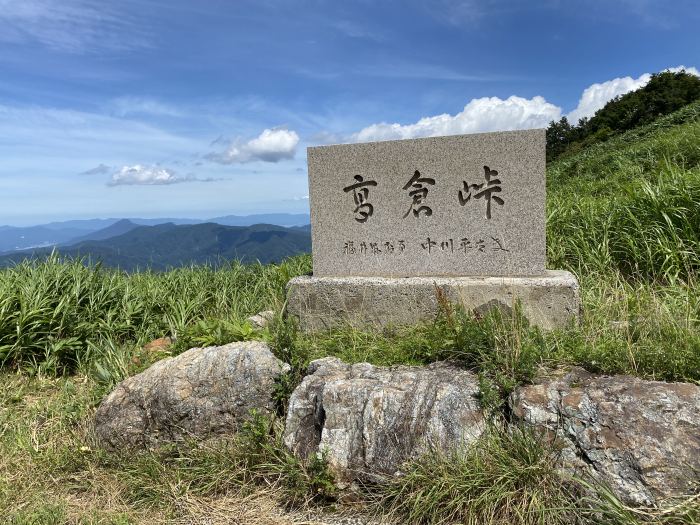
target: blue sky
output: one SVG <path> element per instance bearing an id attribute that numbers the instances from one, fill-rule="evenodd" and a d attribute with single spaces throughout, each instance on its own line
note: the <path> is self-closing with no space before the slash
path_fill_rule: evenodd
<path id="1" fill-rule="evenodd" d="M 328 143 L 377 140 L 546 126 L 552 118 L 588 116 L 612 97 L 643 85 L 651 72 L 682 66 L 695 69 L 700 52 L 700 3 L 696 0 L 434 0 L 430 1 L 368 0 L 119 0 L 0 0 L 0 224 L 31 224 L 60 219 L 115 216 L 198 217 L 278 211 L 307 211 L 306 146 Z"/>

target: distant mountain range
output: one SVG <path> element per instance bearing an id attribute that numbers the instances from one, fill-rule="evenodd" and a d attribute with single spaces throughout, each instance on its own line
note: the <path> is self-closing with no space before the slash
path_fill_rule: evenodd
<path id="1" fill-rule="evenodd" d="M 56 248 L 61 255 L 85 258 L 91 262 L 101 262 L 106 266 L 132 271 L 147 269 L 160 270 L 186 265 L 207 263 L 215 265 L 235 259 L 245 262 L 259 261 L 263 263 L 277 262 L 289 256 L 311 251 L 310 225 L 287 227 L 268 224 L 257 224 L 250 226 L 229 226 L 215 223 L 181 224 L 168 223 L 151 226 L 142 226 L 130 220 L 119 220 L 100 230 L 75 238 L 67 244 L 59 244 Z M 9 253 L 0 256 L 0 267 L 10 266 L 28 258 L 46 258 L 55 247 L 47 247 Z M 64 230 L 74 229 L 74 225 Z"/>
<path id="2" fill-rule="evenodd" d="M 139 227 L 141 227 L 137 224 L 128 219 L 122 219 L 102 229 L 74 238 L 66 243 L 60 243 L 64 245 L 75 245 L 89 241 L 97 241 L 104 240 L 119 236 Z"/>
<path id="3" fill-rule="evenodd" d="M 63 221 L 26 227 L 0 226 L 0 253 L 6 254 L 17 251 L 58 246 L 67 246 L 90 240 L 103 240 L 125 233 L 138 226 L 153 226 L 161 224 L 190 225 L 213 223 L 228 226 L 250 226 L 256 224 L 268 224 L 285 227 L 302 226 L 310 222 L 309 214 L 296 214 L 277 213 L 273 214 L 261 214 L 244 216 L 228 215 L 205 220 L 181 218 L 162 218 L 151 219 L 135 218 L 125 219 L 113 218 Z"/>

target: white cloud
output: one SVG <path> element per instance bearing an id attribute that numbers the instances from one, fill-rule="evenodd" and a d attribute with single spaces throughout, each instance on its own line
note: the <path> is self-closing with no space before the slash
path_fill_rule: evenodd
<path id="1" fill-rule="evenodd" d="M 128 185 L 168 185 L 187 182 L 212 182 L 217 179 L 210 178 L 204 179 L 200 179 L 190 174 L 183 176 L 178 175 L 172 170 L 157 166 L 146 166 L 137 164 L 132 166 L 124 166 L 113 173 L 108 183 L 109 186 Z"/>
<path id="2" fill-rule="evenodd" d="M 207 155 L 209 159 L 223 164 L 244 163 L 258 161 L 275 163 L 287 159 L 293 159 L 300 139 L 296 132 L 280 128 L 266 129 L 257 137 L 246 142 L 237 139 L 230 144 L 224 152 Z M 221 142 L 219 138 L 215 143 Z"/>
<path id="3" fill-rule="evenodd" d="M 542 97 L 538 96 L 528 99 L 512 96 L 504 100 L 497 97 L 486 97 L 472 100 L 464 107 L 463 111 L 455 115 L 444 114 L 420 119 L 417 123 L 407 125 L 382 123 L 372 125 L 351 136 L 351 140 L 358 142 L 374 141 L 460 134 L 489 131 L 525 129 L 547 127 L 550 121 L 560 119 L 562 109 L 548 102 Z"/>
<path id="4" fill-rule="evenodd" d="M 567 118 L 572 124 L 576 124 L 582 118 L 587 117 L 591 117 L 608 102 L 614 98 L 640 88 L 647 84 L 651 78 L 651 73 L 646 73 L 641 75 L 636 79 L 628 76 L 617 78 L 600 83 L 594 83 L 583 91 L 577 107 L 567 114 Z M 683 65 L 678 67 L 668 68 L 668 71 L 677 72 L 684 69 L 689 73 L 700 76 L 700 71 L 693 67 L 685 68 Z"/>
<path id="5" fill-rule="evenodd" d="M 0 0 L 0 41 L 14 43 L 37 42 L 46 47 L 63 52 L 78 53 L 94 52 L 100 50 L 125 50 L 143 47 L 148 43 L 143 32 L 138 30 L 135 23 L 124 9 L 118 10 L 113 5 L 93 0 Z"/>
<path id="6" fill-rule="evenodd" d="M 682 65 L 675 67 L 668 68 L 664 71 L 676 72 L 675 73 L 682 71 L 686 71 L 684 72 L 700 77 L 700 70 L 694 67 L 687 67 Z"/>
<path id="7" fill-rule="evenodd" d="M 595 112 L 605 106 L 606 103 L 617 96 L 624 94 L 637 89 L 645 85 L 652 76 L 646 73 L 635 79 L 629 76 L 614 79 L 601 83 L 595 83 L 584 90 L 579 101 L 578 105 L 574 110 L 567 114 L 567 118 L 572 124 L 576 124 L 581 118 L 594 116 Z"/>
<path id="8" fill-rule="evenodd" d="M 516 96 L 512 96 L 504 100 L 497 97 L 473 99 L 456 115 L 444 114 L 422 118 L 414 124 L 380 123 L 371 125 L 345 138 L 328 132 L 316 134 L 315 143 L 344 142 L 361 142 L 391 140 L 481 132 L 541 128 L 546 128 L 552 120 L 559 120 L 562 115 L 562 109 L 539 96 L 528 99 Z M 578 106 L 566 116 L 574 124 L 582 117 L 591 116 L 613 98 L 644 86 L 651 79 L 651 74 L 646 73 L 637 78 L 623 77 L 591 85 L 583 91 Z M 677 66 L 666 70 L 675 72 L 683 70 L 700 77 L 700 71 L 694 67 Z"/>

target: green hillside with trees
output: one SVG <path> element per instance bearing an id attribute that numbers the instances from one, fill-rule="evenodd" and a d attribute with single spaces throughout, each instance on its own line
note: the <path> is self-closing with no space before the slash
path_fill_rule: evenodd
<path id="1" fill-rule="evenodd" d="M 590 118 L 581 119 L 578 123 L 570 123 L 566 117 L 562 117 L 560 121 L 551 123 L 547 130 L 547 161 L 551 161 L 561 156 L 571 155 L 593 144 L 605 141 L 613 137 L 642 125 L 648 124 L 663 116 L 668 115 L 695 101 L 700 100 L 700 78 L 684 71 L 676 72 L 666 71 L 652 75 L 650 81 L 642 88 L 614 98 Z"/>
<path id="2" fill-rule="evenodd" d="M 368 333 L 348 328 L 306 336 L 282 316 L 285 286 L 291 277 L 312 271 L 308 254 L 268 265 L 233 262 L 218 267 L 196 266 L 164 272 L 128 273 L 58 260 L 26 261 L 0 272 L 0 514 L 10 523 L 103 523 L 232 522 L 287 523 L 278 516 L 307 516 L 306 512 L 339 512 L 349 516 L 368 515 L 397 523 L 622 524 L 694 524 L 700 522 L 700 503 L 696 495 L 655 508 L 630 508 L 603 487 L 586 485 L 558 470 L 551 458 L 557 453 L 545 439 L 526 432 L 509 433 L 494 424 L 474 453 L 449 458 L 430 455 L 405 465 L 405 475 L 364 487 L 354 501 L 343 500 L 322 464 L 295 459 L 281 443 L 280 424 L 287 398 L 312 359 L 333 355 L 349 362 L 422 364 L 449 359 L 479 374 L 483 404 L 496 413 L 507 414 L 506 398 L 513 389 L 561 368 L 578 365 L 592 372 L 700 383 L 700 101 L 665 116 L 650 118 L 672 106 L 637 112 L 623 96 L 608 108 L 627 108 L 627 120 L 610 120 L 606 108 L 583 126 L 594 131 L 572 142 L 547 167 L 548 266 L 573 271 L 580 281 L 584 312 L 582 324 L 543 334 L 520 318 L 506 319 L 495 313 L 480 318 L 448 308 L 432 322 L 410 328 Z M 96 404 L 117 382 L 187 348 L 252 338 L 263 338 L 293 369 L 278 386 L 279 418 L 258 421 L 232 440 L 197 446 L 151 450 L 122 457 L 101 451 L 90 426 Z M 258 331 L 245 321 L 249 315 L 268 308 L 278 313 L 269 327 Z M 640 97 L 652 97 L 659 83 L 685 81 L 683 76 L 660 74 Z M 144 349 L 146 343 L 163 335 L 176 338 L 174 346 L 156 351 Z M 668 99 L 682 101 L 695 88 L 689 85 Z"/>

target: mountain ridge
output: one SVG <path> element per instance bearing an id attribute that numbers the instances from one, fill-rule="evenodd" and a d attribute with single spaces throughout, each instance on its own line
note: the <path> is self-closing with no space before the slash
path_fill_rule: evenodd
<path id="1" fill-rule="evenodd" d="M 274 263 L 293 255 L 309 252 L 311 248 L 310 230 L 296 227 L 289 228 L 267 224 L 258 224 L 246 227 L 221 225 L 216 223 L 207 223 L 191 225 L 177 225 L 172 222 L 153 226 L 135 226 L 127 231 L 105 239 L 88 239 L 73 245 L 49 249 L 27 250 L 0 256 L 0 267 L 10 266 L 26 259 L 44 259 L 56 250 L 62 256 L 85 259 L 89 263 L 100 262 L 106 266 L 131 271 L 150 269 L 160 271 L 192 264 L 209 264 L 217 266 L 231 260 L 246 262 Z"/>
<path id="2" fill-rule="evenodd" d="M 15 252 L 59 246 L 68 246 L 92 239 L 104 239 L 123 233 L 129 229 L 123 221 L 127 221 L 137 226 L 154 226 L 160 224 L 172 223 L 178 225 L 189 225 L 211 223 L 233 226 L 250 226 L 256 224 L 270 224 L 287 227 L 304 226 L 310 222 L 309 214 L 275 213 L 266 214 L 238 215 L 228 215 L 206 219 L 176 218 L 108 218 L 82 219 L 53 222 L 31 226 L 14 226 L 4 225 L 0 226 L 0 254 L 7 255 Z M 114 226 L 120 222 L 122 226 Z"/>

